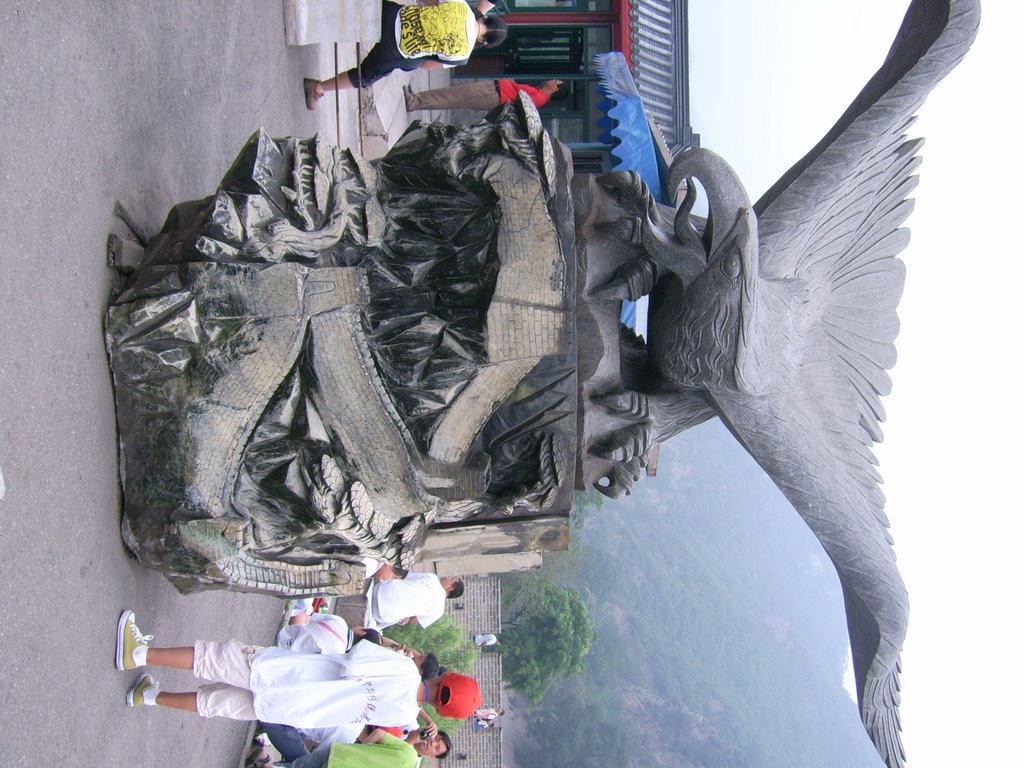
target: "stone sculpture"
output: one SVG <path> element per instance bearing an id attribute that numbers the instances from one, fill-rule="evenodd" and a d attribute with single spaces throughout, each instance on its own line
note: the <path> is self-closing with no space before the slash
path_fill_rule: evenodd
<path id="1" fill-rule="evenodd" d="M 638 180 L 621 176 L 577 180 L 574 186 L 578 236 L 588 245 L 587 292 L 596 297 L 651 295 L 650 343 L 646 350 L 615 324 L 615 307 L 593 300 L 577 306 L 579 339 L 600 337 L 608 349 L 623 334 L 619 360 L 602 359 L 603 371 L 580 371 L 584 409 L 584 478 L 612 497 L 629 490 L 653 445 L 692 425 L 717 415 L 776 483 L 817 536 L 837 569 L 844 593 L 861 717 L 881 757 L 892 767 L 904 762 L 898 719 L 900 655 L 909 609 L 906 591 L 896 565 L 871 445 L 881 440 L 882 398 L 891 389 L 887 371 L 895 362 L 896 312 L 905 270 L 897 257 L 910 236 L 900 226 L 911 211 L 920 140 L 907 140 L 904 134 L 928 92 L 962 59 L 977 31 L 978 3 L 913 1 L 887 60 L 828 134 L 753 205 L 730 168 L 705 149 L 683 153 L 672 165 L 669 188 L 696 178 L 708 192 L 710 215 L 705 223 L 690 216 L 694 184 L 674 215 L 655 204 Z"/>
<path id="2" fill-rule="evenodd" d="M 546 135 L 529 100 L 504 106 L 476 126 L 416 126 L 374 165 L 322 141 L 252 137 L 212 198 L 175 207 L 107 314 L 107 336 L 120 425 L 125 541 L 145 563 L 161 569 L 184 591 L 212 587 L 300 594 L 352 591 L 360 584 L 365 555 L 408 566 L 416 560 L 428 532 L 454 523 L 569 513 L 573 490 L 592 485 L 611 497 L 629 492 L 656 445 L 687 427 L 717 415 L 772 477 L 814 531 L 836 566 L 844 591 L 859 700 L 865 727 L 888 766 L 901 765 L 898 673 L 909 605 L 891 547 L 871 445 L 878 440 L 898 324 L 895 311 L 903 283 L 902 250 L 919 143 L 903 136 L 925 96 L 965 53 L 979 24 L 976 0 L 914 0 L 887 60 L 831 131 L 754 205 L 726 163 L 706 150 L 688 150 L 672 162 L 669 187 L 686 190 L 676 211 L 656 203 L 635 173 L 573 177 L 561 148 Z M 618 324 L 620 301 L 651 294 L 649 345 Z M 708 193 L 710 216 L 692 216 L 696 182 Z"/>
<path id="3" fill-rule="evenodd" d="M 107 334 L 121 429 L 125 540 L 144 562 L 161 569 L 184 591 L 217 585 L 290 594 L 348 591 L 362 583 L 360 558 L 368 556 L 407 566 L 415 563 L 426 531 L 431 524 L 570 507 L 575 472 L 576 392 L 571 337 L 573 235 L 567 167 L 529 105 L 517 105 L 498 121 L 464 129 L 436 125 L 412 131 L 376 166 L 319 139 L 274 141 L 260 131 L 252 137 L 213 198 L 177 206 L 107 315 Z"/>

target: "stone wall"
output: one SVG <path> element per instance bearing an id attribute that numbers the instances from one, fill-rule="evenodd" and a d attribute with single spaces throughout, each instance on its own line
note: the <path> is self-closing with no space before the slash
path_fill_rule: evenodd
<path id="1" fill-rule="evenodd" d="M 450 601 L 449 612 L 455 621 L 466 630 L 468 635 L 491 632 L 498 634 L 501 626 L 500 593 L 500 580 L 493 576 L 467 576 L 464 580 L 467 589 L 461 598 Z M 453 736 L 454 753 L 466 753 L 467 760 L 459 760 L 454 756 L 444 763 L 450 768 L 502 768 L 501 742 L 502 738 L 501 718 L 498 718 L 496 727 L 488 730 L 475 730 L 469 722 Z M 502 695 L 501 653 L 483 651 L 478 656 L 473 672 L 481 687 L 485 707 L 505 706 L 505 701 Z M 461 610 L 455 609 L 456 605 L 464 606 Z"/>

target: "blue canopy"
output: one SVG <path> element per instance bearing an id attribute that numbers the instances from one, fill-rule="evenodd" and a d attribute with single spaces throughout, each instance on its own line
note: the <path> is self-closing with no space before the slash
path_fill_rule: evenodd
<path id="1" fill-rule="evenodd" d="M 639 92 L 622 53 L 612 52 L 595 55 L 595 64 L 599 79 L 597 88 L 604 98 L 596 106 L 603 113 L 597 123 L 604 130 L 598 140 L 611 146 L 612 168 L 618 170 L 635 170 L 639 173 L 657 200 L 665 202 L 659 159 L 650 125 Z"/>
<path id="2" fill-rule="evenodd" d="M 598 140 L 611 146 L 612 170 L 637 170 L 657 201 L 666 202 L 662 177 L 666 169 L 656 148 L 651 126 L 634 80 L 622 52 L 611 52 L 594 56 L 596 68 L 599 77 L 598 90 L 603 97 L 596 107 L 604 114 L 597 120 L 603 131 Z M 641 310 L 639 324 L 637 318 L 637 303 L 627 300 L 622 303 L 619 321 L 646 336 L 646 304 Z"/>

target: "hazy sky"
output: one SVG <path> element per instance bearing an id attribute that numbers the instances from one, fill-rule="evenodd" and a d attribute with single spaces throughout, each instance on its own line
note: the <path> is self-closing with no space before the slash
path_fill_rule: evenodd
<path id="1" fill-rule="evenodd" d="M 916 209 L 908 221 L 913 240 L 902 256 L 908 267 L 893 393 L 886 401 L 885 443 L 877 448 L 899 564 L 911 596 L 911 625 L 903 656 L 903 727 L 910 766 L 1007 765 L 1019 760 L 1021 657 L 1019 556 L 1024 506 L 1018 492 L 1024 472 L 1017 435 L 1024 427 L 1019 390 L 1023 255 L 1017 227 L 1022 217 L 1011 194 L 1022 174 L 1019 99 L 1024 11 L 1013 0 L 990 0 L 984 5 L 981 32 L 963 63 L 931 94 L 910 134 L 925 137 Z M 883 0 L 841 3 L 830 0 L 690 0 L 691 119 L 705 146 L 725 156 L 744 180 L 753 200 L 820 138 L 884 59 L 907 4 Z"/>

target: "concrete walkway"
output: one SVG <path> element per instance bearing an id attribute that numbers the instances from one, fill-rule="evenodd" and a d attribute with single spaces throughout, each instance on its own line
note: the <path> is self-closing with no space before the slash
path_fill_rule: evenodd
<path id="1" fill-rule="evenodd" d="M 330 75 L 334 65 L 332 47 L 287 48 L 284 43 L 283 13 L 280 1 L 240 2 L 159 1 L 52 3 L 11 0 L 0 7 L 0 287 L 0 605 L 5 620 L 0 625 L 0 751 L 7 766 L 76 765 L 168 767 L 236 765 L 246 732 L 246 724 L 206 720 L 170 711 L 126 709 L 123 694 L 135 676 L 113 669 L 113 636 L 119 611 L 131 606 L 160 644 L 184 644 L 201 637 L 271 642 L 282 603 L 271 597 L 214 592 L 182 597 L 164 578 L 133 561 L 121 546 L 113 402 L 102 337 L 102 317 L 114 280 L 105 266 L 105 244 L 116 199 L 151 233 L 158 231 L 171 204 L 211 194 L 245 139 L 261 125 L 274 135 L 336 134 L 333 110 L 306 111 L 300 88 L 303 75 Z M 365 146 L 371 158 L 396 139 L 407 121 L 400 99 L 403 74 L 373 89 L 386 135 Z M 342 139 L 357 137 L 354 92 L 342 99 Z M 189 674 L 160 675 L 167 688 L 185 690 L 193 686 Z M 342 68 L 354 63 L 355 49 L 342 51 Z M 427 87 L 427 72 L 411 77 L 418 87 Z M 433 73 L 435 86 L 447 76 Z"/>

